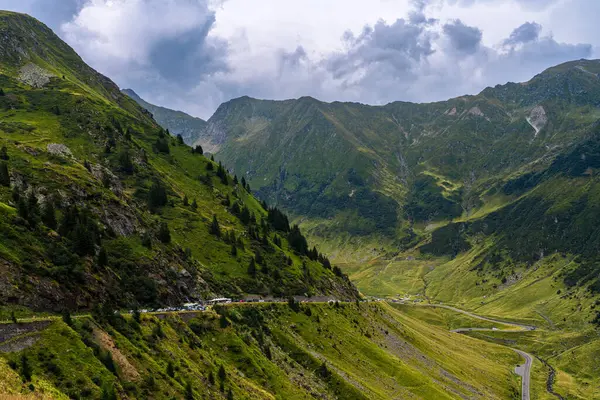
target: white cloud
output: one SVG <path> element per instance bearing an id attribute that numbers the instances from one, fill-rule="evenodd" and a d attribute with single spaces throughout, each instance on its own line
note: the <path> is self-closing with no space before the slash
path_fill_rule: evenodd
<path id="1" fill-rule="evenodd" d="M 572 59 L 591 56 L 593 47 L 576 43 L 599 44 L 594 11 L 600 11 L 597 0 L 295 0 L 61 0 L 60 7 L 49 7 L 47 0 L 0 0 L 0 7 L 32 13 L 55 28 L 61 36 L 79 52 L 88 63 L 123 86 L 130 86 L 149 101 L 206 117 L 222 102 L 241 95 L 278 99 L 310 95 L 327 101 L 342 100 L 379 104 L 395 100 L 431 101 L 478 91 L 488 85 L 525 80 L 549 66 Z"/>

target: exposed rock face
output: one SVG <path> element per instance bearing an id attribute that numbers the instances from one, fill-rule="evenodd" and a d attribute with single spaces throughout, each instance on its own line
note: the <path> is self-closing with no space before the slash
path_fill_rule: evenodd
<path id="1" fill-rule="evenodd" d="M 22 82 L 36 88 L 41 88 L 50 82 L 50 78 L 54 76 L 54 75 L 40 67 L 32 63 L 29 63 L 21 68 L 19 78 Z"/>
<path id="2" fill-rule="evenodd" d="M 544 109 L 541 105 L 537 105 L 539 106 L 534 107 L 528 117 L 526 117 L 527 122 L 534 128 L 536 137 L 540 131 L 541 131 L 548 121 L 546 113 Z"/>
<path id="3" fill-rule="evenodd" d="M 47 151 L 51 154 L 67 158 L 71 158 L 73 155 L 71 151 L 66 145 L 62 144 L 61 144 L 52 143 L 47 145 Z"/>
<path id="4" fill-rule="evenodd" d="M 474 106 L 476 107 L 471 108 L 468 113 L 472 115 L 479 116 L 484 116 L 484 114 L 478 106 Z"/>

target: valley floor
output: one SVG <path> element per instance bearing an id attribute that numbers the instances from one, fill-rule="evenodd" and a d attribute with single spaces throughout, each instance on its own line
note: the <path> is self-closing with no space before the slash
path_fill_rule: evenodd
<path id="1" fill-rule="evenodd" d="M 470 269 L 469 255 L 462 255 L 453 260 L 438 258 L 427 258 L 406 254 L 391 260 L 375 259 L 367 263 L 344 265 L 345 270 L 363 293 L 406 303 L 405 305 L 394 305 L 404 312 L 422 321 L 451 330 L 459 329 L 463 334 L 489 342 L 500 344 L 521 350 L 533 355 L 531 399 L 600 399 L 600 365 L 595 361 L 600 355 L 600 335 L 590 322 L 598 299 L 585 289 L 565 287 L 561 275 L 572 259 L 567 257 L 551 256 L 530 269 L 518 271 L 505 282 L 480 276 Z M 514 321 L 522 326 L 536 326 L 535 330 L 503 329 L 501 322 Z M 486 321 L 473 321 L 470 315 L 460 314 L 458 309 L 489 317 Z M 455 309 L 424 307 L 414 307 L 417 305 L 443 303 L 457 307 Z M 460 329 L 465 327 L 485 329 Z"/>

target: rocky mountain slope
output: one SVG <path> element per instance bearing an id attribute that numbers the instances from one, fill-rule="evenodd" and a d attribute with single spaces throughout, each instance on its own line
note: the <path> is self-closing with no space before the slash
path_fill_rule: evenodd
<path id="1" fill-rule="evenodd" d="M 211 161 L 164 131 L 148 113 L 120 91 L 115 84 L 86 65 L 76 53 L 43 24 L 28 16 L 0 11 L 0 270 L 0 300 L 3 305 L 22 305 L 37 309 L 88 309 L 99 303 L 110 303 L 117 307 L 160 304 L 180 304 L 190 299 L 217 295 L 270 294 L 275 296 L 324 294 L 342 298 L 356 298 L 357 292 L 340 270 L 331 266 L 325 257 L 309 247 L 299 230 L 289 224 L 284 214 L 257 201 L 237 178 L 227 174 L 221 164 Z"/>
<path id="2" fill-rule="evenodd" d="M 526 266 L 553 252 L 582 255 L 582 267 L 567 273 L 569 284 L 586 284 L 595 279 L 597 269 L 592 249 L 598 247 L 597 211 L 597 122 L 600 115 L 600 60 L 580 60 L 549 68 L 526 83 L 510 83 L 486 89 L 476 96 L 465 96 L 432 104 L 393 103 L 378 107 L 352 103 L 324 103 L 309 97 L 284 101 L 266 101 L 244 97 L 224 103 L 209 120 L 207 128 L 197 143 L 213 148 L 217 157 L 246 178 L 258 196 L 289 211 L 339 261 L 366 261 L 375 257 L 389 258 L 412 248 L 438 256 L 454 256 L 475 247 L 484 238 L 493 242 L 484 260 L 473 266 L 481 269 L 488 265 L 501 270 L 508 265 Z"/>
<path id="3" fill-rule="evenodd" d="M 196 142 L 201 133 L 205 130 L 207 124 L 203 119 L 190 116 L 190 115 L 180 111 L 175 111 L 148 103 L 141 98 L 131 89 L 124 89 L 122 92 L 130 97 L 142 107 L 150 112 L 155 120 L 164 128 L 169 130 L 173 136 L 181 135 L 186 144 L 191 145 Z"/>

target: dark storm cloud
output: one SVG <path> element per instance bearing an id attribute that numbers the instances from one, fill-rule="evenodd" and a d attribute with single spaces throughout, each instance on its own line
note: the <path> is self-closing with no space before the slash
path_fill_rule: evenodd
<path id="1" fill-rule="evenodd" d="M 361 69 L 368 69 L 374 66 L 380 69 L 391 69 L 401 71 L 409 71 L 417 63 L 432 53 L 431 36 L 422 26 L 408 22 L 403 19 L 398 19 L 392 25 L 387 25 L 384 21 L 380 21 L 372 27 L 366 26 L 360 35 L 356 37 L 350 32 L 346 32 L 343 38 L 348 47 L 347 52 L 334 54 L 326 61 L 327 68 L 336 79 L 343 78 Z"/>
<path id="2" fill-rule="evenodd" d="M 504 45 L 516 45 L 526 43 L 537 40 L 541 31 L 542 26 L 534 22 L 527 22 L 522 25 L 514 30 L 506 40 L 503 41 Z"/>
<path id="3" fill-rule="evenodd" d="M 203 77 L 219 72 L 224 72 L 228 70 L 226 60 L 228 49 L 227 42 L 214 38 L 207 37 L 215 21 L 214 13 L 208 17 L 204 23 L 178 36 L 170 37 L 157 41 L 150 50 L 149 59 L 151 64 L 164 79 L 177 84 L 187 86 L 195 84 Z"/>
<path id="4" fill-rule="evenodd" d="M 453 49 L 461 53 L 468 54 L 473 54 L 479 49 L 482 37 L 482 31 L 478 28 L 465 25 L 462 21 L 456 20 L 443 25 L 443 32 L 450 41 Z"/>

